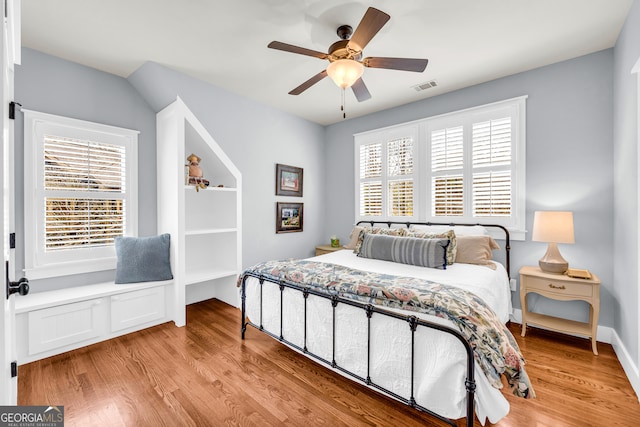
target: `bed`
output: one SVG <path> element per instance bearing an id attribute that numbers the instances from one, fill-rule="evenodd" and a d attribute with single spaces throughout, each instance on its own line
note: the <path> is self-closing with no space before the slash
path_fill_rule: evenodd
<path id="1" fill-rule="evenodd" d="M 511 305 L 509 282 L 509 235 L 505 227 L 490 225 L 411 223 L 385 222 L 382 228 L 373 223 L 359 233 L 359 245 L 376 241 L 372 234 L 404 234 L 387 241 L 406 243 L 417 237 L 426 238 L 445 233 L 449 242 L 436 255 L 444 254 L 443 268 L 432 268 L 366 257 L 365 248 L 338 251 L 304 260 L 271 261 L 249 268 L 240 277 L 242 308 L 242 338 L 248 325 L 264 332 L 299 352 L 324 364 L 337 372 L 452 425 L 454 420 L 466 417 L 466 425 L 473 426 L 474 413 L 483 425 L 488 419 L 493 424 L 508 414 L 509 404 L 499 388 L 503 385 L 494 376 L 503 373 L 515 376 L 515 381 L 508 380 L 514 393 L 523 397 L 534 397 L 517 344 L 504 325 L 508 321 Z M 485 234 L 487 227 L 503 231 L 506 237 L 503 244 L 505 264 L 489 260 L 483 265 L 447 262 L 451 241 L 467 239 L 464 232 L 467 228 L 475 233 Z M 416 293 L 422 297 L 422 292 L 432 296 L 465 295 L 474 311 L 465 312 L 468 308 L 426 309 L 414 303 Z M 388 283 L 390 291 L 375 291 L 379 293 L 393 293 L 392 301 L 382 301 L 369 289 L 359 295 L 351 295 L 347 289 L 352 283 L 359 282 L 353 288 L 363 289 L 362 283 Z M 486 339 L 475 335 L 498 336 L 495 346 L 508 348 L 505 358 L 496 354 L 504 349 L 487 348 Z M 485 328 L 484 316 L 492 318 L 492 330 Z M 457 309 L 464 312 L 456 318 L 450 317 Z M 446 226 L 446 231 L 430 228 Z M 471 312 L 478 312 L 479 322 Z M 404 299 L 406 291 L 413 297 Z"/>

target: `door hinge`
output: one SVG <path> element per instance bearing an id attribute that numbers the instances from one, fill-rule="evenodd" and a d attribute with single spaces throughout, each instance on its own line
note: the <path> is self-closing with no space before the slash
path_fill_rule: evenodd
<path id="1" fill-rule="evenodd" d="M 15 233 L 10 233 L 9 238 L 9 248 L 11 249 L 15 249 L 16 245 L 15 241 L 16 235 Z"/>
<path id="2" fill-rule="evenodd" d="M 13 361 L 12 363 L 11 361 L 11 377 L 13 378 L 17 377 L 18 373 L 17 371 L 18 371 L 17 361 Z"/>
<path id="3" fill-rule="evenodd" d="M 22 107 L 22 104 L 12 101 L 9 104 L 9 119 L 15 119 L 15 111 L 16 105 Z"/>

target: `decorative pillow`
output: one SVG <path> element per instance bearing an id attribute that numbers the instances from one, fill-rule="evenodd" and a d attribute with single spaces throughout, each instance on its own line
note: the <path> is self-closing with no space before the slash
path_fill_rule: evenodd
<path id="1" fill-rule="evenodd" d="M 457 235 L 487 235 L 487 229 L 480 225 L 473 225 L 469 226 L 461 225 L 429 225 L 415 224 L 410 227 L 409 231 L 416 232 L 423 232 L 440 233 L 445 232 L 449 230 L 453 230 Z"/>
<path id="2" fill-rule="evenodd" d="M 491 236 L 457 236 L 457 252 L 455 262 L 460 263 L 483 265 L 495 270 L 496 268 L 495 264 L 490 261 L 492 258 L 492 250 L 499 249 L 501 248 L 499 246 Z"/>
<path id="3" fill-rule="evenodd" d="M 407 237 L 430 239 L 448 239 L 450 242 L 447 248 L 447 264 L 451 265 L 456 262 L 457 244 L 456 234 L 453 230 L 449 230 L 435 233 L 426 231 L 411 231 L 411 229 L 405 233 Z"/>
<path id="4" fill-rule="evenodd" d="M 365 234 L 362 244 L 358 253 L 359 257 L 376 259 L 433 268 L 445 269 L 447 264 L 446 257 L 446 250 L 449 243 L 449 239 L 435 239 L 417 238 L 383 235 Z"/>
<path id="5" fill-rule="evenodd" d="M 400 236 L 405 236 L 407 232 L 405 228 L 392 228 L 384 227 L 386 228 L 378 227 L 363 227 L 358 236 L 358 240 L 354 249 L 354 253 L 358 254 L 364 237 L 367 234 L 381 235 Z"/>
<path id="6" fill-rule="evenodd" d="M 115 283 L 119 284 L 154 281 L 160 281 L 174 279 L 171 271 L 169 250 L 170 246 L 170 234 L 162 234 L 162 235 L 150 237 L 115 237 L 115 246 L 117 257 L 116 276 Z"/>
<path id="7" fill-rule="evenodd" d="M 351 249 L 351 250 L 355 249 L 358 242 L 360 232 L 365 228 L 361 226 L 354 226 L 350 235 L 350 239 L 349 243 L 343 246 L 346 249 Z"/>

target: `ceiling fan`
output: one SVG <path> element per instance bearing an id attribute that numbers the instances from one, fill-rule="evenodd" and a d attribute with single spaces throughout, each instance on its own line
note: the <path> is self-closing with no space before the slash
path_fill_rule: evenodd
<path id="1" fill-rule="evenodd" d="M 337 85 L 343 89 L 351 87 L 357 100 L 361 102 L 371 98 L 371 95 L 361 77 L 365 67 L 389 69 L 418 72 L 424 72 L 429 59 L 396 58 L 382 57 L 367 57 L 362 60 L 362 51 L 371 40 L 390 19 L 389 15 L 377 9 L 369 7 L 354 32 L 350 25 L 342 25 L 336 30 L 340 40 L 330 46 L 327 53 L 317 51 L 285 43 L 274 41 L 268 44 L 269 48 L 305 55 L 328 60 L 330 63 L 326 70 L 320 72 L 289 92 L 292 95 L 298 95 L 303 92 L 329 75 Z"/>

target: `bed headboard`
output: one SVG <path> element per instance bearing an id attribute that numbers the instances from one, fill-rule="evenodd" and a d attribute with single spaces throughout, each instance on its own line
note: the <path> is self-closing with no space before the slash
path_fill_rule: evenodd
<path id="1" fill-rule="evenodd" d="M 413 222 L 391 221 L 368 221 L 364 220 L 362 221 L 358 221 L 356 225 L 365 224 L 370 224 L 372 227 L 376 225 L 386 225 L 390 228 L 394 225 L 403 225 L 408 228 L 412 225 L 439 226 L 480 226 L 489 228 L 500 229 L 504 233 L 505 239 L 504 249 L 505 251 L 505 267 L 509 278 L 511 278 L 510 273 L 510 237 L 508 229 L 502 225 L 492 224 L 487 224 L 475 223 L 471 224 L 465 223 L 449 223 L 427 222 Z"/>

